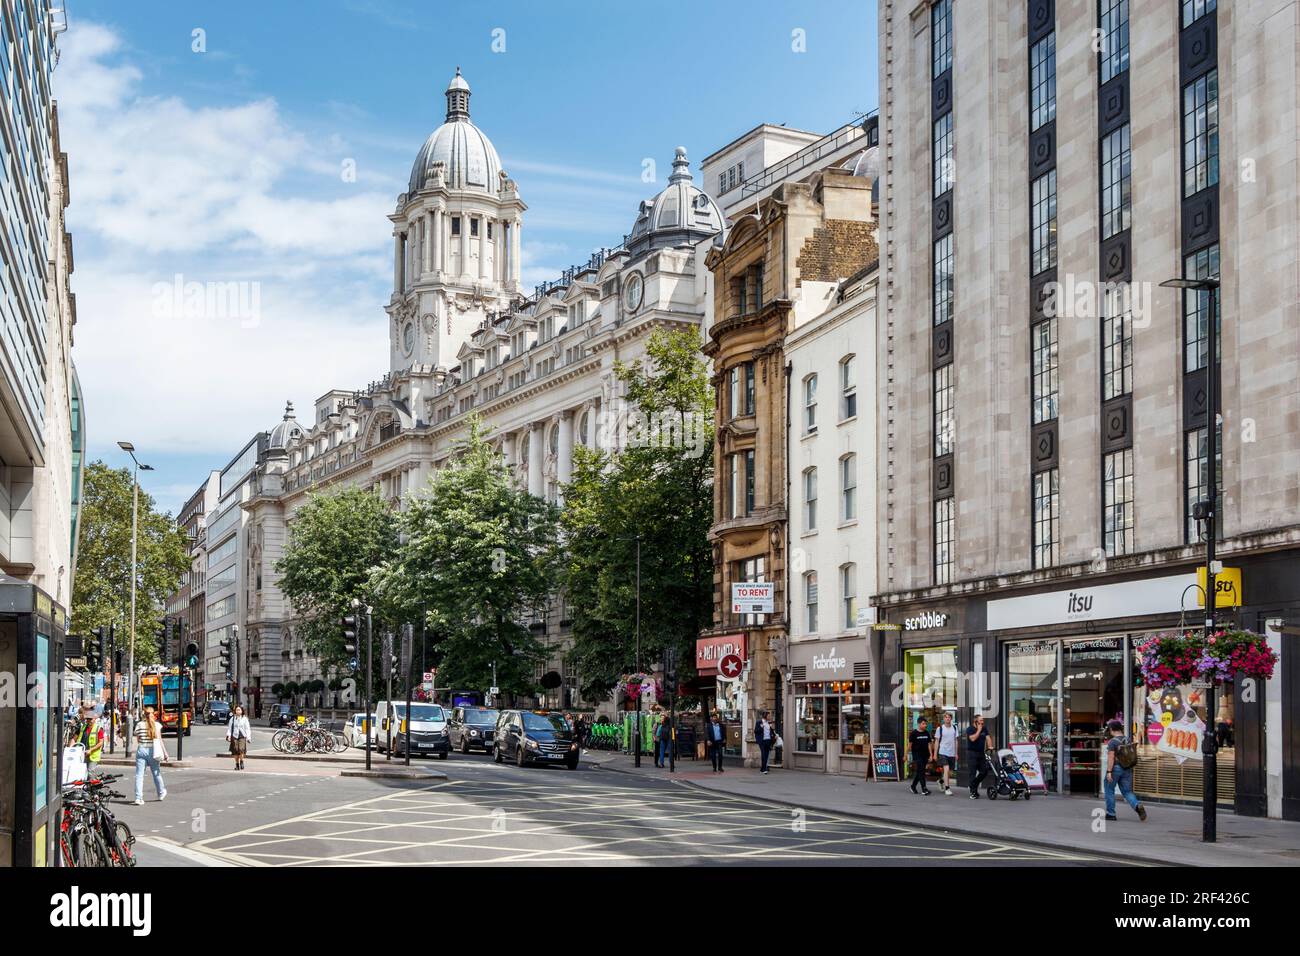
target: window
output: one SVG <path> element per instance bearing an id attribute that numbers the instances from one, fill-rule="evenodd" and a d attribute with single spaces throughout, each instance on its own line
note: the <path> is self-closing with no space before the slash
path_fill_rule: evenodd
<path id="1" fill-rule="evenodd" d="M 841 399 L 841 421 L 853 418 L 857 416 L 856 391 L 855 356 L 846 356 L 840 363 Z"/>
<path id="2" fill-rule="evenodd" d="M 207 620 L 210 622 L 235 612 L 237 596 L 233 594 L 212 603 L 207 606 Z"/>
<path id="3" fill-rule="evenodd" d="M 1186 448 L 1186 500 L 1185 504 L 1186 540 L 1189 545 L 1205 541 L 1204 526 L 1193 517 L 1193 507 L 1201 500 L 1209 498 L 1208 450 L 1208 435 L 1206 427 L 1187 431 L 1185 436 Z M 1223 477 L 1222 434 L 1223 430 L 1221 421 L 1216 428 L 1216 479 L 1217 489 L 1215 509 L 1216 517 L 1216 537 L 1222 537 L 1223 525 L 1221 514 Z"/>
<path id="4" fill-rule="evenodd" d="M 937 0 L 931 8 L 932 66 L 932 77 L 938 77 L 952 66 L 952 30 L 951 16 L 952 4 L 951 0 Z"/>
<path id="5" fill-rule="evenodd" d="M 805 531 L 814 531 L 817 527 L 817 468 L 807 468 L 803 474 L 804 496 L 804 517 Z"/>
<path id="6" fill-rule="evenodd" d="M 933 271 L 933 318 L 936 326 L 951 320 L 953 316 L 954 293 L 953 284 L 954 258 L 953 235 L 951 233 L 934 243 Z"/>
<path id="7" fill-rule="evenodd" d="M 1107 454 L 1103 459 L 1103 546 L 1108 557 L 1132 553 L 1134 545 L 1133 452 L 1131 448 Z"/>
<path id="8" fill-rule="evenodd" d="M 955 169 L 953 154 L 953 114 L 949 112 L 934 122 L 933 162 L 934 196 L 940 197 L 954 186 Z"/>
<path id="9" fill-rule="evenodd" d="M 1182 0 L 1182 24 L 1184 29 L 1206 14 L 1215 10 L 1217 5 L 1216 0 Z"/>
<path id="10" fill-rule="evenodd" d="M 950 497 L 934 502 L 934 568 L 936 585 L 951 583 L 955 564 L 954 544 L 955 532 L 954 499 Z"/>
<path id="11" fill-rule="evenodd" d="M 840 461 L 841 483 L 841 520 L 846 522 L 856 520 L 857 515 L 856 504 L 856 487 L 857 477 L 856 454 L 845 455 Z"/>
<path id="12" fill-rule="evenodd" d="M 808 376 L 804 381 L 804 403 L 805 433 L 811 434 L 817 431 L 816 415 L 817 405 L 817 374 Z"/>
<path id="13" fill-rule="evenodd" d="M 1217 70 L 1212 70 L 1183 89 L 1183 197 L 1187 197 L 1219 182 L 1219 142 Z"/>
<path id="14" fill-rule="evenodd" d="M 1128 68 L 1129 54 L 1129 0 L 1101 0 L 1099 22 L 1102 43 L 1100 53 L 1100 82 L 1104 84 Z"/>
<path id="15" fill-rule="evenodd" d="M 1059 560 L 1059 472 L 1057 468 L 1033 475 L 1033 547 L 1035 568 L 1044 568 L 1056 565 Z"/>
<path id="16" fill-rule="evenodd" d="M 856 564 L 851 563 L 843 565 L 840 569 L 842 603 L 843 611 L 843 628 L 848 629 L 856 628 L 858 611 L 857 595 Z"/>
<path id="17" fill-rule="evenodd" d="M 729 370 L 728 377 L 729 399 L 729 412 L 731 418 L 755 414 L 755 395 L 754 364 L 750 362 L 736 365 Z"/>
<path id="18" fill-rule="evenodd" d="M 477 218 L 471 217 L 470 222 L 470 233 L 471 237 L 479 237 L 479 219 Z"/>
<path id="19" fill-rule="evenodd" d="M 744 414 L 749 415 L 755 415 L 755 370 L 754 363 L 750 362 L 744 364 Z"/>
<path id="20" fill-rule="evenodd" d="M 732 563 L 732 580 L 737 583 L 756 583 L 766 581 L 766 557 L 756 557 Z M 764 616 L 756 614 L 733 615 L 735 622 L 743 626 L 753 626 L 762 623 Z"/>
<path id="21" fill-rule="evenodd" d="M 729 459 L 729 492 L 731 504 L 731 518 L 745 517 L 752 513 L 754 507 L 755 481 L 754 470 L 755 454 L 752 449 L 731 455 Z"/>
<path id="22" fill-rule="evenodd" d="M 486 224 L 486 237 L 489 241 L 493 239 L 493 222 L 489 219 Z"/>
<path id="23" fill-rule="evenodd" d="M 590 447 L 590 425 L 591 411 L 586 411 L 580 416 L 578 434 L 579 444 L 584 447 Z"/>
<path id="24" fill-rule="evenodd" d="M 1032 216 L 1031 239 L 1031 275 L 1035 276 L 1055 266 L 1057 261 L 1057 193 L 1056 170 L 1052 169 L 1031 184 L 1031 212 Z"/>
<path id="25" fill-rule="evenodd" d="M 1110 292 L 1105 299 L 1101 321 L 1102 341 L 1102 401 L 1109 400 L 1132 392 L 1133 360 L 1133 339 L 1132 312 L 1124 308 L 1119 292 Z"/>
<path id="26" fill-rule="evenodd" d="M 451 234 L 454 238 L 461 234 L 461 219 L 458 215 L 451 217 Z"/>
<path id="27" fill-rule="evenodd" d="M 1056 418 L 1058 405 L 1058 347 L 1057 318 L 1053 317 L 1035 324 L 1031 330 L 1031 379 L 1033 424 L 1039 424 Z"/>
<path id="28" fill-rule="evenodd" d="M 934 374 L 934 456 L 939 457 L 951 454 L 954 449 L 954 390 L 953 383 L 954 365 L 951 363 L 936 370 Z"/>
<path id="29" fill-rule="evenodd" d="M 1209 290 L 1184 290 L 1185 335 L 1185 371 L 1190 372 L 1205 368 L 1208 351 L 1208 324 L 1211 305 Z M 1220 262 L 1219 246 L 1216 244 L 1185 258 L 1184 272 L 1186 277 L 1196 279 L 1219 278 Z M 1220 289 L 1214 291 L 1215 298 L 1216 332 L 1221 330 L 1222 319 Z M 1221 359 L 1221 336 L 1216 336 L 1216 359 Z"/>
<path id="30" fill-rule="evenodd" d="M 751 311 L 756 312 L 761 310 L 763 302 L 763 264 L 761 260 L 748 268 L 746 273 L 749 281 L 750 291 Z"/>
<path id="31" fill-rule="evenodd" d="M 806 616 L 806 633 L 815 634 L 818 629 L 818 577 L 815 570 L 804 574 L 804 585 Z"/>
<path id="32" fill-rule="evenodd" d="M 1033 45 L 1030 49 L 1030 98 L 1031 132 L 1035 131 L 1054 119 L 1056 110 L 1056 62 L 1055 35 L 1053 31 Z"/>
<path id="33" fill-rule="evenodd" d="M 745 496 L 744 503 L 746 515 L 752 514 L 755 508 L 755 453 L 753 449 L 743 452 L 744 464 Z"/>
<path id="34" fill-rule="evenodd" d="M 1107 239 L 1130 227 L 1132 198 L 1131 177 L 1131 145 L 1129 124 L 1126 124 L 1101 139 L 1101 212 L 1102 238 Z"/>

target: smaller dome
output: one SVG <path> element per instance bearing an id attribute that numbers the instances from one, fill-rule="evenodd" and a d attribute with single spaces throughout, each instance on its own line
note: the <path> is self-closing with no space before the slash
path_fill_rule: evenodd
<path id="1" fill-rule="evenodd" d="M 878 146 L 866 148 L 854 158 L 845 164 L 845 168 L 851 169 L 854 176 L 875 180 L 879 179 L 880 158 Z"/>
<path id="2" fill-rule="evenodd" d="M 722 231 L 724 218 L 716 202 L 705 192 L 693 184 L 685 147 L 677 147 L 668 184 L 655 198 L 642 202 L 627 244 L 628 252 L 635 256 L 650 250 L 691 243 L 716 235 Z"/>
<path id="3" fill-rule="evenodd" d="M 287 402 L 283 420 L 274 427 L 269 436 L 268 449 L 285 449 L 291 441 L 302 437 L 302 428 L 296 421 L 293 402 Z"/>

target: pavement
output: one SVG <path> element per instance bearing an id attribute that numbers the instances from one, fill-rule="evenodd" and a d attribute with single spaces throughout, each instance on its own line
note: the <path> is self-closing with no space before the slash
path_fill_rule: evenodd
<path id="1" fill-rule="evenodd" d="M 766 776 L 731 759 L 722 774 L 713 773 L 708 761 L 678 761 L 676 773 L 656 768 L 648 755 L 637 769 L 630 754 L 590 751 L 582 759 L 599 768 L 641 778 L 670 779 L 706 791 L 949 834 L 957 834 L 1164 865 L 1207 866 L 1300 866 L 1300 823 L 1241 816 L 1219 809 L 1216 844 L 1201 843 L 1202 817 L 1200 808 L 1147 802 L 1148 819 L 1144 824 L 1122 800 L 1117 799 L 1118 822 L 1105 822 L 1102 799 L 1037 793 L 1031 800 L 970 800 L 965 787 L 955 787 L 951 797 L 932 785 L 931 796 L 913 795 L 906 782 L 875 782 L 851 776 L 774 769 Z"/>

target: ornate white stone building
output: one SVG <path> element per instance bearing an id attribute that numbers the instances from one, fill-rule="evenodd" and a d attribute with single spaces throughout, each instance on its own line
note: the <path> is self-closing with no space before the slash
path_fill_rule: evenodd
<path id="1" fill-rule="evenodd" d="M 359 391 L 331 389 L 316 400 L 310 421 L 299 422 L 290 403 L 257 466 L 242 528 L 244 641 L 248 660 L 246 699 L 268 700 L 272 682 L 328 679 L 294 634 L 291 607 L 278 590 L 276 567 L 294 515 L 311 493 L 345 485 L 373 486 L 398 508 L 407 493 L 423 487 L 466 435 L 471 414 L 479 415 L 523 488 L 555 501 L 570 475 L 575 446 L 619 448 L 617 361 L 636 361 L 655 328 L 698 328 L 712 309 L 711 276 L 702 259 L 722 231 L 724 218 L 714 200 L 694 184 L 684 148 L 677 148 L 668 183 L 654 198 L 642 202 L 625 241 L 525 294 L 520 282 L 520 250 L 525 204 L 487 136 L 470 121 L 470 87 L 458 70 L 446 91 L 446 122 L 430 135 L 415 159 L 408 191 L 399 197 L 393 214 L 394 286 L 388 305 L 391 368 L 380 380 Z M 565 662 L 570 617 L 560 594 L 535 626 L 550 654 L 537 673 L 556 671 L 564 682 L 544 703 L 564 707 L 576 702 L 577 677 Z"/>

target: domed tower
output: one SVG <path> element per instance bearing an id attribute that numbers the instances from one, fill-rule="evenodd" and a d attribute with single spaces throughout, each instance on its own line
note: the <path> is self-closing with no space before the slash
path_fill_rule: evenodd
<path id="1" fill-rule="evenodd" d="M 647 252 L 662 248 L 693 244 L 722 233 L 724 218 L 716 202 L 705 192 L 694 184 L 685 147 L 676 148 L 668 185 L 652 199 L 643 201 L 627 243 L 628 251 L 633 260 Z"/>
<path id="2" fill-rule="evenodd" d="M 407 192 L 402 194 L 392 215 L 394 242 L 394 289 L 389 303 L 391 368 L 396 372 L 417 367 L 429 371 L 454 366 L 456 353 L 488 313 L 503 311 L 520 292 L 520 244 L 524 206 L 515 183 L 505 174 L 493 143 L 470 119 L 471 88 L 458 69 L 445 90 L 446 105 L 445 122 L 429 136 L 414 159 Z"/>

